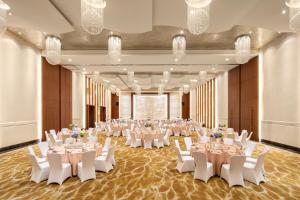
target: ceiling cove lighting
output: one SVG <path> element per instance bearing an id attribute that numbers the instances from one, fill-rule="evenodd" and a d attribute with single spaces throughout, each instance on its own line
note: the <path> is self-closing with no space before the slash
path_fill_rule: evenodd
<path id="1" fill-rule="evenodd" d="M 104 9 L 106 6 L 106 2 L 103 0 L 81 0 L 81 25 L 83 29 L 87 32 L 92 35 L 96 35 L 101 33 L 103 29 L 104 13 Z"/>
<path id="2" fill-rule="evenodd" d="M 210 16 L 210 4 L 212 0 L 186 0 L 187 8 L 187 27 L 190 32 L 195 35 L 198 35 L 203 33 L 207 30 L 209 26 Z"/>
<path id="3" fill-rule="evenodd" d="M 180 59 L 185 55 L 186 45 L 186 41 L 185 36 L 182 35 L 178 35 L 173 38 L 172 46 L 173 50 L 173 54 L 175 58 Z"/>
<path id="4" fill-rule="evenodd" d="M 168 71 L 164 71 L 163 74 L 163 78 L 164 82 L 168 82 L 170 79 L 170 72 Z"/>
<path id="5" fill-rule="evenodd" d="M 52 36 L 47 36 L 45 42 L 45 55 L 47 62 L 51 64 L 52 65 L 56 65 L 60 63 L 61 61 L 61 41 L 58 37 Z"/>
<path id="6" fill-rule="evenodd" d="M 288 0 L 290 1 L 286 1 L 286 6 L 290 7 L 289 8 L 289 23 L 290 29 L 296 32 L 299 32 L 300 30 L 300 0 Z"/>
<path id="7" fill-rule="evenodd" d="M 247 63 L 250 57 L 251 49 L 251 39 L 249 35 L 241 35 L 236 39 L 235 46 L 236 57 L 236 61 L 238 64 L 242 64 Z"/>
<path id="8" fill-rule="evenodd" d="M 116 61 L 120 61 L 122 46 L 122 42 L 120 37 L 119 36 L 111 35 L 110 37 L 109 35 L 108 42 L 108 54 L 111 60 L 115 62 Z"/>
<path id="9" fill-rule="evenodd" d="M 10 9 L 10 7 L 1 0 L 0 1 L 0 35 L 6 31 L 7 27 L 7 13 Z"/>

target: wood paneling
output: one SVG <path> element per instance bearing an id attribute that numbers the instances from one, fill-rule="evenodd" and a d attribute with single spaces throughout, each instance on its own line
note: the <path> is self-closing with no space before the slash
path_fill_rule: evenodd
<path id="1" fill-rule="evenodd" d="M 228 97 L 229 95 L 228 104 L 228 126 L 231 127 L 240 132 L 244 129 L 248 130 L 248 132 L 254 132 L 251 139 L 258 141 L 258 122 L 259 110 L 258 101 L 259 103 L 258 88 L 259 81 L 258 74 L 258 57 L 255 57 L 248 62 L 233 69 L 229 71 L 228 82 Z"/>
<path id="2" fill-rule="evenodd" d="M 119 97 L 115 94 L 111 94 L 111 119 L 118 119 L 119 117 Z"/>
<path id="3" fill-rule="evenodd" d="M 182 119 L 189 119 L 190 117 L 190 93 L 186 94 L 183 94 L 182 97 Z"/>
<path id="4" fill-rule="evenodd" d="M 203 123 L 207 128 L 211 128 L 215 126 L 215 111 L 216 113 L 215 106 L 216 102 L 215 101 L 215 87 L 216 87 L 215 83 L 215 79 L 211 79 L 213 80 L 208 81 L 200 86 L 199 85 L 196 89 L 196 103 L 197 101 L 196 108 L 197 112 L 195 113 L 197 114 L 196 119 L 199 122 Z"/>
<path id="5" fill-rule="evenodd" d="M 54 66 L 49 64 L 43 56 L 42 61 L 42 130 L 43 132 L 42 136 L 42 140 L 46 139 L 44 132 L 54 128 L 57 131 L 64 127 L 68 127 L 71 122 L 72 124 L 72 73 L 68 70 L 59 65 Z"/>

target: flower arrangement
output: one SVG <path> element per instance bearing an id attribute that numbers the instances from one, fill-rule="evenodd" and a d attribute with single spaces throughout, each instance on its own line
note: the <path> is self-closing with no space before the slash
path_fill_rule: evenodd
<path id="1" fill-rule="evenodd" d="M 78 137 L 78 133 L 74 132 L 73 132 L 71 136 L 72 138 L 77 139 Z"/>
<path id="2" fill-rule="evenodd" d="M 222 132 L 218 131 L 214 133 L 210 133 L 212 134 L 209 136 L 217 139 L 218 138 L 223 138 L 224 136 L 224 134 Z"/>
<path id="3" fill-rule="evenodd" d="M 85 131 L 81 130 L 83 131 L 80 131 L 80 136 L 82 139 L 85 135 Z"/>
<path id="4" fill-rule="evenodd" d="M 71 123 L 73 124 L 69 124 L 69 128 L 72 130 L 74 130 L 77 126 L 78 125 Z"/>

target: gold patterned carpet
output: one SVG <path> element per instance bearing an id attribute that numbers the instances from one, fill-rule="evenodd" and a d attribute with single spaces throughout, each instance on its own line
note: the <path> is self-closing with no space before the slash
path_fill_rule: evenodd
<path id="1" fill-rule="evenodd" d="M 6 153 L 0 155 L 0 200 L 17 199 L 101 199 L 109 200 L 114 199 L 180 199 L 268 199 L 300 199 L 300 155 L 282 150 L 273 148 L 267 156 L 265 161 L 266 179 L 266 183 L 261 183 L 259 187 L 249 182 L 245 182 L 245 187 L 237 187 L 229 188 L 227 183 L 222 179 L 218 177 L 214 177 L 209 180 L 207 184 L 198 180 L 193 180 L 193 173 L 183 173 L 181 174 L 176 171 L 176 161 L 177 157 L 175 153 L 174 142 L 175 137 L 171 137 L 171 146 L 160 149 L 145 150 L 141 148 L 134 149 L 124 145 L 126 138 L 119 137 L 112 140 L 118 140 L 118 146 L 116 154 L 117 166 L 109 173 L 96 172 L 97 179 L 88 181 L 81 183 L 79 177 L 73 177 L 68 179 L 60 186 L 56 184 L 47 185 L 45 181 L 39 184 L 30 181 L 31 165 L 27 156 L 27 149 L 24 148 Z M 183 137 L 178 137 L 183 148 Z M 100 137 L 100 142 L 103 144 L 104 137 Z M 33 146 L 37 151 L 37 145 Z M 259 145 L 259 149 L 262 149 L 262 145 Z"/>

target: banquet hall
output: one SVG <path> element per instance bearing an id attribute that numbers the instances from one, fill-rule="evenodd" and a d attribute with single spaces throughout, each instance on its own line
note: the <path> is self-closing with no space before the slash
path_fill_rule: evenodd
<path id="1" fill-rule="evenodd" d="M 159 200 L 239 199 L 281 199 L 300 200 L 300 10 L 300 0 L 47 0 L 0 0 L 0 200 L 51 199 Z"/>

